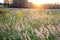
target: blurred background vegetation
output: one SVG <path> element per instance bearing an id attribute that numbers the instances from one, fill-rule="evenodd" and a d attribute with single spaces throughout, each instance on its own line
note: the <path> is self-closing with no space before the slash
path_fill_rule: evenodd
<path id="1" fill-rule="evenodd" d="M 1 7 L 6 8 L 33 8 L 46 9 L 60 9 L 60 4 L 55 3 L 53 4 L 43 4 L 39 5 L 39 7 L 35 4 L 31 3 L 33 2 L 28 2 L 28 0 L 4 0 L 4 3 L 0 3 L 0 8 L 3 8 Z"/>

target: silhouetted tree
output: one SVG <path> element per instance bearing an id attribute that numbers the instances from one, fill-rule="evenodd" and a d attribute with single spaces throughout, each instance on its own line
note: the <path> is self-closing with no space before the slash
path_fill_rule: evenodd
<path id="1" fill-rule="evenodd" d="M 14 7 L 23 8 L 27 8 L 28 6 L 28 0 L 13 0 Z"/>

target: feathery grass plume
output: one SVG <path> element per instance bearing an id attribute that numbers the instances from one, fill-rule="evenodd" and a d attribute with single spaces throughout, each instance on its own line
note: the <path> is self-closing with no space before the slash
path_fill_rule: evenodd
<path id="1" fill-rule="evenodd" d="M 9 14 L 7 11 L 6 12 L 4 11 L 3 14 L 6 14 L 6 15 L 2 15 L 0 14 L 0 40 L 55 40 L 56 36 L 58 36 L 59 37 L 60 36 L 60 14 L 58 15 L 56 14 L 57 12 L 56 13 L 55 12 L 50 11 L 47 14 L 46 11 L 39 11 L 39 12 L 35 10 L 35 11 L 32 10 L 32 12 L 30 12 L 31 10 L 29 12 L 27 12 L 27 9 L 25 13 L 25 9 L 24 10 L 22 9 L 22 11 L 20 10 L 20 11 L 18 11 L 15 13 L 15 12 L 10 12 Z M 27 15 L 26 13 L 29 13 L 29 12 L 32 13 Z M 22 18 L 22 20 L 18 18 Z M 23 15 L 23 12 L 24 12 L 24 15 Z M 54 15 L 53 13 L 55 13 Z M 22 12 L 22 11 L 24 11 Z M 23 18 L 25 18 L 23 19 Z M 30 19 L 30 18 L 32 18 Z M 1 12 L 2 13 L 2 12 Z M 5 13 L 4 12 L 5 12 Z M 40 13 L 39 13 L 40 12 Z M 60 13 L 60 12 L 59 13 Z M 8 14 L 7 13 L 8 13 Z M 1 24 L 2 23 L 2 24 Z"/>
<path id="2" fill-rule="evenodd" d="M 41 28 L 43 29 L 39 31 L 42 31 L 42 34 L 45 36 L 46 39 L 48 39 L 49 36 L 50 35 L 49 30 L 44 26 L 44 24 L 42 24 Z M 42 30 L 43 30 L 43 31 Z"/>
<path id="3" fill-rule="evenodd" d="M 35 32 L 37 36 L 41 38 L 41 40 L 44 40 L 45 38 L 45 36 L 37 30 L 35 28 L 34 31 Z"/>

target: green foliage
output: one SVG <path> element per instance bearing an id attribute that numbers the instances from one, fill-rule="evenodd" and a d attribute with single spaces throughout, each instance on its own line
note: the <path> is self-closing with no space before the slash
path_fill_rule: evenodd
<path id="1" fill-rule="evenodd" d="M 51 33 L 48 40 L 55 40 L 55 36 L 52 34 Z"/>

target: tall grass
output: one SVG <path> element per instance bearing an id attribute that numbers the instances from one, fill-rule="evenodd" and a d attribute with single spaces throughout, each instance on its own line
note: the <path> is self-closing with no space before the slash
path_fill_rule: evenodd
<path id="1" fill-rule="evenodd" d="M 31 11 L 31 9 L 28 13 L 28 10 L 26 11 L 23 10 L 22 12 L 21 10 L 16 12 L 12 12 L 8 10 L 0 10 L 0 40 L 58 40 L 56 39 L 60 40 L 57 38 L 60 37 L 60 13 L 59 15 L 60 11 L 55 11 L 57 12 L 53 11 Z"/>

